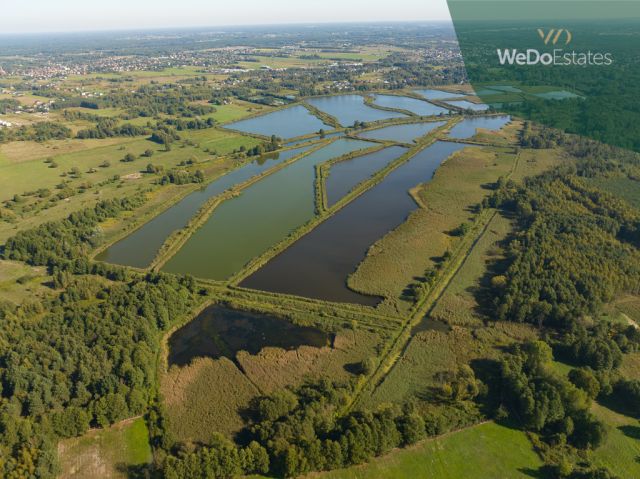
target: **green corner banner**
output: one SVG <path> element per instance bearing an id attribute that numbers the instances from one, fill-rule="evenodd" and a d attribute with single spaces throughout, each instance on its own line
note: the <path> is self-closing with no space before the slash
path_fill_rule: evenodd
<path id="1" fill-rule="evenodd" d="M 640 1 L 577 0 L 544 1 L 518 0 L 447 0 L 470 82 L 481 100 L 497 109 L 572 133 L 590 137 L 609 144 L 640 151 Z"/>

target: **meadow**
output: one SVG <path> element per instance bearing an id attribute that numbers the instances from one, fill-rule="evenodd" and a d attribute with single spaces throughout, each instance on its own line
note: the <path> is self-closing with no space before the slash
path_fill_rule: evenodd
<path id="1" fill-rule="evenodd" d="M 61 466 L 60 479 L 82 479 L 91 477 L 109 479 L 124 479 L 132 477 L 139 469 L 147 465 L 151 460 L 151 448 L 149 444 L 148 430 L 143 418 L 134 418 L 123 421 L 105 429 L 92 430 L 80 437 L 62 440 L 58 445 L 58 450 Z"/>
<path id="2" fill-rule="evenodd" d="M 432 479 L 457 479 L 462 478 L 485 479 L 524 479 L 538 476 L 537 472 L 542 464 L 524 433 L 495 423 L 489 422 L 422 442 L 408 449 L 395 451 L 374 460 L 368 464 L 321 474 L 310 474 L 307 478 L 338 479 L 365 479 L 413 477 L 420 477 Z"/>

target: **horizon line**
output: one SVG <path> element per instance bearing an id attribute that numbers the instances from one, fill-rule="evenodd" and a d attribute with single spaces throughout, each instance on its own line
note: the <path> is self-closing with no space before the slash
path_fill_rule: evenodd
<path id="1" fill-rule="evenodd" d="M 352 25 L 383 24 L 408 24 L 431 23 L 446 23 L 453 24 L 450 18 L 442 19 L 400 20 L 382 20 L 346 21 L 342 22 L 338 21 L 296 22 L 268 23 L 227 24 L 211 25 L 165 26 L 128 27 L 124 28 L 107 28 L 68 30 L 32 31 L 19 31 L 12 32 L 0 31 L 0 37 L 28 35 L 54 35 L 121 32 L 142 32 L 165 31 L 180 31 L 206 29 L 224 29 L 258 27 L 306 26 Z"/>

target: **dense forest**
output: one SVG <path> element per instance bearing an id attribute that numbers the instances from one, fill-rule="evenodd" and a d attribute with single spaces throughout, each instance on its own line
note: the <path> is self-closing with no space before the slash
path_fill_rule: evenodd
<path id="1" fill-rule="evenodd" d="M 98 222 L 141 204 L 139 199 L 108 201 L 58 222 L 48 223 L 34 230 L 19 234 L 5 245 L 4 257 L 47 266 L 53 278 L 51 287 L 57 293 L 45 302 L 28 301 L 17 307 L 0 303 L 0 475 L 7 478 L 52 477 L 56 472 L 55 442 L 59 438 L 80 435 L 91 426 L 105 426 L 125 418 L 144 413 L 153 399 L 155 388 L 155 362 L 162 333 L 176 320 L 184 316 L 195 303 L 196 287 L 192 279 L 156 274 L 138 275 L 119 267 L 91 264 L 85 256 L 99 238 Z"/>

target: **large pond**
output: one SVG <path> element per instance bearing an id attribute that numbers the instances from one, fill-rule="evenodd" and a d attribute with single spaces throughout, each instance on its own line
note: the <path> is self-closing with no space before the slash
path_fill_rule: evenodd
<path id="1" fill-rule="evenodd" d="M 408 149 L 401 147 L 393 146 L 370 154 L 361 156 L 337 163 L 332 165 L 326 183 L 327 205 L 331 206 L 346 195 L 357 185 L 405 153 Z"/>
<path id="2" fill-rule="evenodd" d="M 97 259 L 106 262 L 144 268 L 149 266 L 166 240 L 174 231 L 184 228 L 195 214 L 207 200 L 257 175 L 282 162 L 301 154 L 312 147 L 307 146 L 268 155 L 258 158 L 236 169 L 213 181 L 204 188 L 189 195 L 148 222 L 123 239 L 111 246 L 99 255 Z"/>
<path id="3" fill-rule="evenodd" d="M 275 135 L 281 138 L 291 138 L 316 132 L 322 129 L 329 130 L 333 128 L 325 124 L 308 110 L 303 106 L 298 105 L 272 112 L 267 114 L 225 125 L 226 127 L 243 132 L 263 135 L 268 136 Z"/>
<path id="4" fill-rule="evenodd" d="M 364 102 L 364 98 L 359 95 L 336 95 L 338 96 L 321 97 L 308 99 L 307 102 L 324 112 L 336 118 L 342 126 L 352 126 L 355 121 L 367 122 L 407 116 L 400 113 L 391 112 L 380 110 L 367 106 Z"/>
<path id="5" fill-rule="evenodd" d="M 374 103 L 383 107 L 393 108 L 407 110 L 422 116 L 428 116 L 444 114 L 448 114 L 449 110 L 432 104 L 426 101 L 421 100 L 409 97 L 393 95 L 374 95 Z"/>
<path id="6" fill-rule="evenodd" d="M 423 136 L 446 123 L 443 121 L 436 121 L 438 122 L 418 123 L 395 125 L 358 133 L 358 136 L 362 138 L 395 141 L 405 143 L 412 143 L 414 140 Z"/>
<path id="7" fill-rule="evenodd" d="M 379 302 L 379 298 L 359 294 L 347 288 L 347 278 L 364 258 L 369 247 L 382 236 L 402 223 L 417 205 L 407 191 L 418 184 L 430 181 L 437 167 L 454 152 L 468 146 L 451 142 L 436 142 L 393 171 L 381 182 L 357 198 L 299 240 L 241 283 L 244 287 L 340 302 L 358 303 L 373 306 Z"/>
<path id="8" fill-rule="evenodd" d="M 481 103 L 475 103 L 465 100 L 458 100 L 452 101 L 450 100 L 445 103 L 454 106 L 467 110 L 480 111 L 484 111 L 489 109 L 488 105 Z"/>
<path id="9" fill-rule="evenodd" d="M 441 90 L 433 89 L 418 89 L 413 91 L 414 92 L 428 99 L 433 100 L 443 100 L 453 98 L 458 98 L 466 95 L 463 93 L 453 93 Z"/>
<path id="10" fill-rule="evenodd" d="M 498 130 L 511 121 L 511 116 L 480 116 L 478 117 L 468 118 L 455 125 L 451 130 L 449 134 L 450 137 L 456 139 L 468 139 L 474 136 L 478 128 L 493 130 Z"/>
<path id="11" fill-rule="evenodd" d="M 328 334 L 316 328 L 298 326 L 283 319 L 267 315 L 226 308 L 218 306 L 210 306 L 189 323 L 172 334 L 169 340 L 169 365 L 186 366 L 196 357 L 210 357 L 216 359 L 224 356 L 234 361 L 239 351 L 246 351 L 252 354 L 256 354 L 266 347 L 276 347 L 292 350 L 304 345 L 322 347 L 330 345 L 330 338 Z"/>
<path id="12" fill-rule="evenodd" d="M 372 146 L 370 142 L 339 138 L 329 145 L 302 158 L 245 189 L 239 196 L 226 201 L 216 208 L 209 219 L 191 236 L 183 246 L 163 267 L 164 271 L 181 274 L 191 274 L 198 277 L 220 280 L 226 279 L 241 269 L 248 261 L 264 252 L 291 232 L 313 217 L 315 210 L 314 169 L 315 165 L 350 152 Z"/>

